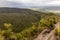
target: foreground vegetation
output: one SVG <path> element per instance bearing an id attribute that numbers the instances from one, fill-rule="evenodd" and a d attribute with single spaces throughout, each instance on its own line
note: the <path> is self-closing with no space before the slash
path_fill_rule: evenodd
<path id="1" fill-rule="evenodd" d="M 5 28 L 6 29 L 0 30 L 1 33 L 0 34 L 3 38 L 2 40 L 32 40 L 43 30 L 47 28 L 48 29 L 52 30 L 54 27 L 55 22 L 56 24 L 55 19 L 54 17 L 50 17 L 47 19 L 42 19 L 39 21 L 35 23 L 32 23 L 32 26 L 30 27 L 25 28 L 25 29 L 20 32 L 16 33 L 12 30 L 13 25 L 9 23 L 5 23 L 3 24 Z"/>

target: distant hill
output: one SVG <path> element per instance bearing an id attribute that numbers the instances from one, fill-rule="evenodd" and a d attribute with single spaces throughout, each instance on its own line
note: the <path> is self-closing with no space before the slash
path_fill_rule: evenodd
<path id="1" fill-rule="evenodd" d="M 40 11 L 42 11 L 46 12 L 51 11 L 55 12 L 56 11 L 60 11 L 60 6 L 42 6 L 40 7 L 32 8 L 32 9 Z"/>
<path id="2" fill-rule="evenodd" d="M 31 12 L 32 14 L 32 12 L 36 13 L 37 11 L 35 11 L 28 9 L 17 8 L 13 8 L 9 7 L 11 8 L 7 7 L 0 7 L 0 13 L 21 13 L 25 12 L 23 13 L 29 12 L 27 13 Z M 40 12 L 38 12 L 38 13 L 39 13 Z"/>
<path id="3" fill-rule="evenodd" d="M 27 9 L 23 8 L 25 9 L 20 8 L 16 8 L 8 7 L 0 7 L 0 13 L 22 13 L 28 11 L 26 12 L 30 12 L 33 11 L 29 9 L 32 9 L 40 11 L 60 11 L 60 6 L 40 6 L 42 7 L 31 8 Z M 34 10 L 34 12 L 35 12 L 35 11 Z"/>
<path id="4" fill-rule="evenodd" d="M 40 9 L 44 10 L 60 10 L 60 6 L 45 6 Z"/>

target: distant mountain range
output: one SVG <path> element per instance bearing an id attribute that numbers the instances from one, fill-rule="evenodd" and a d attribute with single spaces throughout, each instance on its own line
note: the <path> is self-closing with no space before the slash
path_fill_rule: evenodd
<path id="1" fill-rule="evenodd" d="M 25 5 L 26 8 L 21 8 L 23 5 L 24 7 L 24 5 L 16 3 L 17 4 L 13 3 L 13 6 L 16 6 L 18 4 L 19 7 L 4 7 L 0 7 L 0 12 L 9 12 L 7 13 L 11 12 L 15 12 L 13 13 L 17 12 L 21 12 L 20 13 L 26 10 L 28 11 L 28 9 L 32 9 L 38 11 L 60 11 L 60 6 L 45 6 L 35 7 L 31 7 L 27 8 Z M 21 6 L 19 6 L 19 5 L 20 5 Z"/>
<path id="2" fill-rule="evenodd" d="M 32 13 L 36 14 L 41 12 L 31 10 L 29 9 L 22 8 L 18 8 L 6 7 L 0 7 L 0 13 L 24 13 L 22 14 L 26 13 L 29 14 L 27 13 L 31 13 L 34 14 Z"/>
<path id="3" fill-rule="evenodd" d="M 21 3 L 9 1 L 3 1 L 1 2 L 0 3 L 0 7 L 7 7 L 20 8 L 38 8 L 38 9 L 46 11 L 47 10 L 60 10 L 60 6 L 55 6 L 49 5 L 51 6 L 47 5 L 49 6 L 44 5 L 40 4 L 42 5 L 38 5 L 29 3 Z"/>
<path id="4" fill-rule="evenodd" d="M 19 8 L 35 8 L 36 10 L 36 8 L 44 11 L 49 10 L 60 10 L 60 6 L 53 6 L 49 5 L 51 6 L 47 6 L 43 5 L 45 6 L 40 5 L 39 7 L 39 5 L 35 5 L 30 3 L 20 3 L 7 1 L 6 2 L 2 2 L 0 3 L 0 7 L 6 7 Z"/>
<path id="5" fill-rule="evenodd" d="M 30 8 L 37 11 L 49 12 L 51 11 L 54 12 L 56 11 L 60 12 L 60 6 L 40 6 L 42 7 L 38 7 Z"/>
<path id="6" fill-rule="evenodd" d="M 60 10 L 60 6 L 45 6 L 40 9 L 44 10 Z"/>

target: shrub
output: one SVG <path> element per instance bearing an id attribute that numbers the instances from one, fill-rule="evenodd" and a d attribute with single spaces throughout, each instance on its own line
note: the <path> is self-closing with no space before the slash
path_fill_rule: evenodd
<path id="1" fill-rule="evenodd" d="M 55 34 L 58 36 L 60 36 L 60 29 L 59 28 L 55 28 Z"/>

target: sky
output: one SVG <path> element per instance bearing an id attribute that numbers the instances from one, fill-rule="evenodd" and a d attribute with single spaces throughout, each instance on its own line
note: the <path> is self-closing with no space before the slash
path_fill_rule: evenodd
<path id="1" fill-rule="evenodd" d="M 8 6 L 11 7 L 17 6 L 16 7 L 22 6 L 20 7 L 25 6 L 60 6 L 60 0 L 0 0 L 0 7 Z"/>

